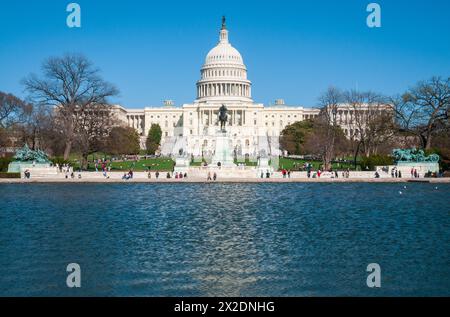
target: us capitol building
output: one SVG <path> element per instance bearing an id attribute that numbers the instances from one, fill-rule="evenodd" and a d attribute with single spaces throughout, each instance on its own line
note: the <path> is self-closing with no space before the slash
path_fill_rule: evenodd
<path id="1" fill-rule="evenodd" d="M 278 99 L 273 106 L 268 106 L 252 101 L 252 84 L 248 77 L 247 69 L 239 51 L 230 44 L 224 17 L 219 35 L 219 43 L 210 50 L 201 69 L 201 78 L 196 82 L 197 96 L 195 102 L 176 107 L 171 100 L 166 100 L 162 107 L 146 107 L 142 109 L 126 109 L 120 106 L 115 106 L 117 117 L 127 125 L 136 129 L 141 136 L 141 146 L 145 147 L 145 139 L 152 124 L 159 124 L 162 130 L 161 154 L 177 156 L 181 148 L 184 153 L 196 157 L 213 155 L 216 148 L 216 137 L 219 130 L 218 114 L 220 106 L 225 105 L 227 109 L 228 119 L 226 126 L 226 132 L 229 138 L 229 148 L 238 155 L 252 157 L 256 157 L 263 151 L 266 155 L 274 156 L 279 154 L 279 137 L 282 130 L 289 124 L 317 116 L 320 110 L 318 109 L 289 106 L 285 105 L 283 100 Z"/>

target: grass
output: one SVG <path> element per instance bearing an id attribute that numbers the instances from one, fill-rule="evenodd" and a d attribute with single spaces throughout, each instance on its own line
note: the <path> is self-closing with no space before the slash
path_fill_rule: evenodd
<path id="1" fill-rule="evenodd" d="M 137 161 L 130 160 L 124 161 L 113 161 L 107 164 L 111 167 L 111 171 L 127 171 L 131 170 L 136 171 L 145 171 L 149 170 L 156 171 L 172 171 L 175 163 L 172 159 L 168 158 L 153 158 L 149 159 L 144 159 Z M 95 171 L 95 163 L 90 162 L 88 167 L 88 171 Z M 79 167 L 79 163 L 74 163 L 73 166 L 76 171 Z M 101 164 L 98 169 L 101 170 Z"/>
<path id="2" fill-rule="evenodd" d="M 279 162 L 279 169 L 297 170 L 305 164 L 305 162 L 312 164 L 314 170 L 316 170 L 322 167 L 322 161 L 314 161 L 299 159 L 280 157 Z M 332 167 L 334 170 L 338 170 L 347 169 L 353 170 L 355 169 L 353 163 L 338 163 L 334 162 L 336 163 L 332 163 Z"/>
<path id="3" fill-rule="evenodd" d="M 137 161 L 130 160 L 124 161 L 113 161 L 110 163 L 111 167 L 111 171 L 126 171 L 130 170 L 139 171 L 146 171 L 149 169 L 153 171 L 172 171 L 175 163 L 171 158 L 150 158 L 148 159 L 144 159 Z M 281 157 L 279 159 L 279 170 L 283 169 L 283 168 L 291 170 L 297 170 L 303 166 L 305 162 L 311 163 L 315 171 L 323 166 L 321 161 L 315 161 Z M 110 159 L 112 156 L 102 153 L 96 153 L 89 156 L 89 162 L 90 160 L 88 171 L 95 171 L 95 165 L 91 162 L 96 159 L 103 158 Z M 341 170 L 349 168 L 350 170 L 354 170 L 353 163 L 338 163 L 334 162 L 332 166 L 334 170 Z M 70 160 L 75 169 L 79 169 L 79 155 L 72 154 Z M 257 166 L 257 161 L 252 161 L 248 160 L 242 161 L 233 160 L 235 164 L 243 163 L 247 166 Z M 190 166 L 201 166 L 202 162 L 198 161 L 191 161 Z"/>
<path id="4" fill-rule="evenodd" d="M 234 164 L 238 165 L 239 164 L 243 164 L 246 166 L 257 166 L 257 161 L 252 161 L 248 159 L 242 160 L 243 161 L 235 159 L 234 160 Z M 197 161 L 191 160 L 190 165 L 190 166 L 194 166 L 198 167 L 203 165 L 201 164 L 204 162 L 200 161 L 196 160 Z"/>
<path id="5" fill-rule="evenodd" d="M 172 171 L 175 163 L 172 159 L 168 158 L 154 158 L 150 159 L 146 159 L 137 161 L 133 161 L 111 162 L 111 170 L 118 170 L 122 171 L 131 169 L 135 171 L 145 171 L 149 169 L 153 171 Z"/>
<path id="6" fill-rule="evenodd" d="M 314 171 L 322 167 L 322 161 L 314 161 L 301 159 L 297 159 L 281 157 L 279 159 L 279 167 L 278 165 L 279 170 L 283 169 L 283 168 L 291 170 L 297 170 L 303 166 L 307 162 L 312 164 Z M 340 170 L 347 169 L 354 170 L 354 166 L 353 163 L 333 163 L 332 166 L 334 170 Z M 244 160 L 246 162 L 239 162 L 236 160 L 234 160 L 234 164 L 243 163 L 247 166 L 257 166 L 257 161 Z M 202 162 L 198 161 L 191 161 L 191 166 L 201 166 Z"/>

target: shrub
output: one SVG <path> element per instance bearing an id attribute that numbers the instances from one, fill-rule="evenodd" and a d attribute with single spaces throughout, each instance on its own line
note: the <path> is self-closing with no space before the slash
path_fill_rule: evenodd
<path id="1" fill-rule="evenodd" d="M 4 172 L 0 172 L 0 178 L 19 178 L 21 177 L 20 173 L 12 173 Z"/>
<path id="2" fill-rule="evenodd" d="M 383 155 L 371 155 L 373 156 L 366 157 L 362 157 L 360 162 L 361 170 L 375 170 L 376 165 L 377 166 L 383 166 L 392 165 L 394 164 L 394 160 L 391 156 Z"/>
<path id="3" fill-rule="evenodd" d="M 5 158 L 0 158 L 0 172 L 6 172 L 8 170 L 8 166 L 11 161 L 12 163 L 12 158 L 8 157 L 3 157 Z"/>
<path id="4" fill-rule="evenodd" d="M 54 165 L 59 164 L 60 166 L 64 164 L 68 164 L 71 162 L 68 160 L 63 160 L 65 159 L 61 156 L 57 156 L 59 157 L 54 157 L 49 160 L 54 164 Z"/>

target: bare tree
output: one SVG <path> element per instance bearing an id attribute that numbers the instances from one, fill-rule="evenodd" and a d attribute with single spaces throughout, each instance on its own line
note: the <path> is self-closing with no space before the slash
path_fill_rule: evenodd
<path id="1" fill-rule="evenodd" d="M 6 151 L 6 148 L 15 146 L 16 141 L 20 141 L 20 130 L 32 108 L 32 106 L 19 98 L 11 94 L 0 92 L 0 147 L 2 148 L 2 152 Z"/>
<path id="2" fill-rule="evenodd" d="M 326 170 L 330 170 L 332 166 L 332 160 L 335 156 L 347 153 L 349 143 L 342 130 L 339 126 L 326 125 L 320 117 L 313 120 L 313 127 L 307 134 L 303 146 L 305 152 L 321 158 L 323 162 L 323 168 Z M 333 134 L 334 141 L 332 147 L 332 152 L 329 152 L 331 147 L 329 138 Z M 330 133 L 329 129 L 333 129 L 334 131 Z"/>
<path id="3" fill-rule="evenodd" d="M 31 109 L 31 105 L 25 102 L 19 98 L 11 94 L 8 94 L 0 91 L 0 128 L 7 129 L 12 127 L 16 124 L 23 122 L 27 113 L 29 113 Z"/>
<path id="4" fill-rule="evenodd" d="M 33 74 L 23 81 L 26 88 L 35 104 L 52 106 L 56 108 L 55 116 L 63 128 L 62 132 L 65 140 L 64 159 L 68 159 L 74 142 L 76 137 L 76 132 L 80 130 L 80 124 L 77 113 L 83 113 L 92 107 L 94 111 L 97 105 L 107 105 L 109 97 L 117 95 L 118 91 L 115 87 L 103 80 L 99 75 L 99 70 L 93 67 L 92 63 L 84 57 L 80 55 L 67 55 L 63 57 L 54 57 L 49 59 L 43 63 L 42 67 L 44 78 L 39 78 Z M 92 113 L 98 113 L 96 110 Z"/>
<path id="5" fill-rule="evenodd" d="M 23 143 L 27 143 L 32 149 L 37 149 L 46 150 L 46 143 L 48 144 L 55 140 L 47 140 L 48 135 L 47 130 L 52 128 L 53 122 L 52 112 L 50 108 L 46 106 L 42 105 L 30 105 L 29 110 L 25 115 L 23 123 L 19 124 L 17 130 L 20 130 L 20 135 Z"/>
<path id="6" fill-rule="evenodd" d="M 325 142 L 321 142 L 323 149 L 323 165 L 326 170 L 330 169 L 332 161 L 335 155 L 335 146 L 337 134 L 339 132 L 337 128 L 338 127 L 337 114 L 339 105 L 342 101 L 342 92 L 338 89 L 334 87 L 331 87 L 319 97 L 319 105 L 321 109 L 319 116 L 315 121 L 315 126 L 322 130 L 323 138 L 318 138 Z"/>
<path id="7" fill-rule="evenodd" d="M 82 160 L 82 167 L 86 169 L 88 156 L 93 153 L 104 150 L 106 147 L 107 139 L 113 127 L 117 124 L 115 116 L 113 114 L 109 105 L 99 104 L 95 104 L 86 109 L 86 108 L 75 113 L 76 121 L 77 123 L 75 133 L 74 144 L 77 150 L 80 152 Z"/>
<path id="8" fill-rule="evenodd" d="M 432 143 L 432 139 L 434 135 L 445 130 L 449 131 L 450 93 L 450 78 L 444 79 L 438 77 L 434 77 L 429 80 L 420 82 L 414 87 L 410 89 L 400 97 L 395 97 L 390 100 L 395 111 L 397 121 L 403 131 L 407 131 L 416 135 L 420 138 L 423 149 L 429 149 Z"/>
<path id="9" fill-rule="evenodd" d="M 383 96 L 372 92 L 360 92 L 352 90 L 344 93 L 344 103 L 349 106 L 349 118 L 347 122 L 350 132 L 350 138 L 353 142 L 355 146 L 354 153 L 355 161 L 358 154 L 361 153 L 366 156 L 377 154 L 378 148 L 393 136 L 395 131 L 394 126 L 395 122 L 393 112 L 391 107 Z"/>

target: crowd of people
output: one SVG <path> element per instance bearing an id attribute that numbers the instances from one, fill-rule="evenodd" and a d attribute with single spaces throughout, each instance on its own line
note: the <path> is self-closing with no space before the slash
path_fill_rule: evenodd
<path id="1" fill-rule="evenodd" d="M 283 167 L 278 171 L 283 179 L 291 179 L 293 171 L 306 171 L 307 178 L 350 178 L 350 169 L 338 170 L 330 169 L 325 171 L 321 168 L 315 169 L 312 163 L 306 162 L 301 164 L 294 162 L 291 170 Z M 186 172 L 164 171 L 159 171 L 157 167 L 147 165 L 147 179 L 153 178 L 158 179 L 161 177 L 168 179 L 186 179 L 188 176 Z M 373 175 L 377 178 L 385 177 L 390 175 L 393 178 L 403 178 L 406 170 L 401 170 L 397 167 L 389 168 L 388 166 L 377 169 Z M 81 168 L 75 172 L 73 166 L 67 163 L 59 164 L 57 163 L 53 165 L 57 168 L 59 172 L 64 174 L 66 179 L 71 178 L 82 179 Z M 90 162 L 90 164 L 94 164 L 95 172 L 101 172 L 106 179 L 110 179 L 110 172 L 112 168 L 111 161 L 106 159 L 98 159 Z M 411 178 L 430 177 L 442 177 L 442 172 L 433 172 L 429 171 L 426 173 L 420 174 L 417 168 L 413 167 L 409 171 Z M 124 173 L 122 177 L 123 180 L 133 179 L 134 175 L 134 164 L 129 167 L 129 171 Z M 273 178 L 274 172 L 269 170 L 260 170 L 259 178 Z M 208 171 L 206 181 L 216 181 L 218 176 L 216 172 L 212 171 Z M 24 173 L 25 178 L 31 178 L 31 170 L 27 169 Z M 208 166 L 205 162 L 203 166 Z M 166 173 L 162 177 L 161 173 Z"/>
<path id="2" fill-rule="evenodd" d="M 171 174 L 170 172 L 166 172 L 165 178 L 168 179 L 174 178 L 175 179 L 181 179 L 186 178 L 189 176 L 188 175 L 185 171 L 184 173 L 180 172 L 174 172 Z M 150 170 L 147 173 L 147 177 L 148 179 L 152 179 L 153 176 L 155 179 L 159 179 L 160 177 L 160 173 L 159 171 L 155 171 L 153 174 Z M 125 180 L 133 179 L 133 175 L 134 175 L 132 170 L 130 170 L 122 176 L 122 179 Z"/>
<path id="3" fill-rule="evenodd" d="M 397 169 L 395 166 L 391 171 L 391 177 L 394 178 L 402 178 L 402 175 L 401 170 Z"/>

